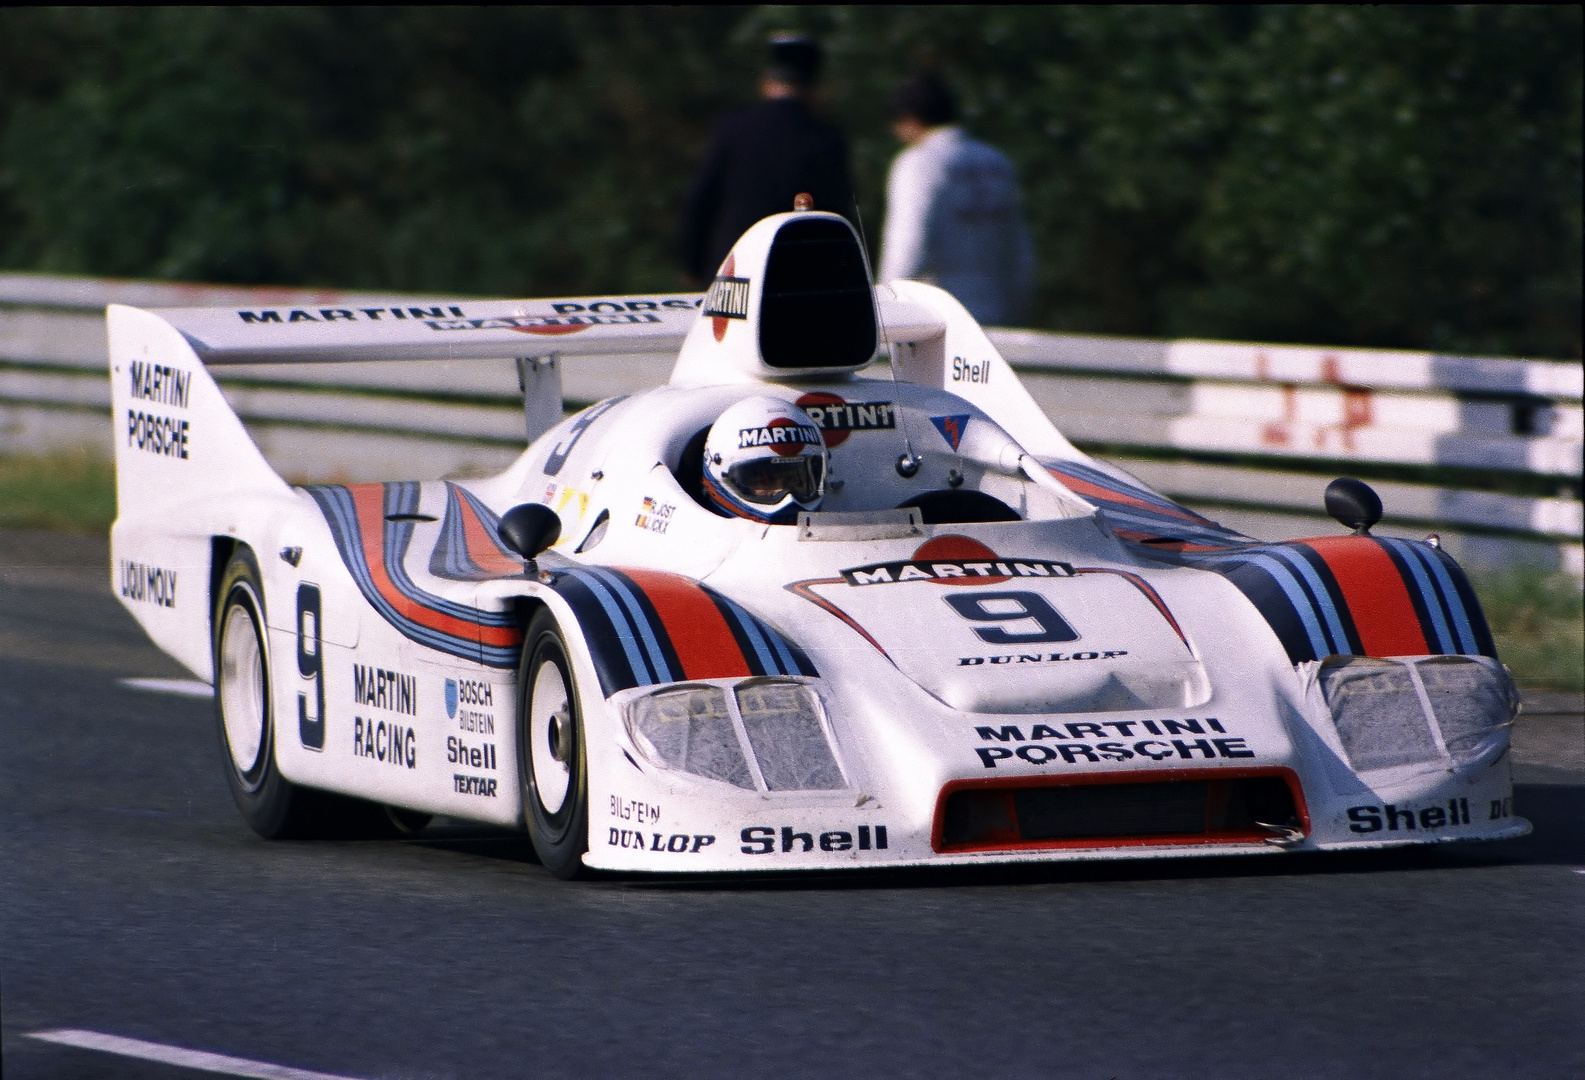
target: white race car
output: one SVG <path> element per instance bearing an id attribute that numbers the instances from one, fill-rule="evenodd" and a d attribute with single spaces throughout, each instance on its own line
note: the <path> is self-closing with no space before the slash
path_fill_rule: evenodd
<path id="1" fill-rule="evenodd" d="M 436 814 L 525 829 L 550 871 L 721 872 L 1293 852 L 1519 836 L 1507 753 L 1517 697 L 1464 574 L 1436 544 L 1370 536 L 1381 504 L 1357 480 L 1334 483 L 1327 506 L 1354 533 L 1269 545 L 1224 529 L 1074 448 L 1049 422 L 971 317 L 945 291 L 910 281 L 872 288 L 859 238 L 840 216 L 806 211 L 766 218 L 742 236 L 707 295 L 271 310 L 109 308 L 120 514 L 112 532 L 114 588 L 155 642 L 215 689 L 224 769 L 246 822 L 265 837 L 335 834 L 356 820 L 412 830 Z M 601 402 L 563 421 L 555 360 L 521 361 L 531 444 L 508 470 L 487 480 L 289 486 L 268 465 L 208 374 L 220 364 L 603 354 L 678 347 L 667 386 Z M 727 410 L 766 397 L 817 436 L 819 504 L 776 523 L 723 512 L 703 450 Z M 885 349 L 892 376 L 859 375 Z"/>

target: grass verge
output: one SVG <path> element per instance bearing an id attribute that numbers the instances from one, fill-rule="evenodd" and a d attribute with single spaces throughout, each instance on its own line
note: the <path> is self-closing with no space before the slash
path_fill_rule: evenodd
<path id="1" fill-rule="evenodd" d="M 1472 575 L 1502 657 L 1524 687 L 1572 690 L 1585 689 L 1585 603 L 1579 585 L 1568 574 L 1551 574 L 1521 567 Z M 42 456 L 0 456 L 0 527 L 27 528 L 106 534 L 115 516 L 114 466 L 83 453 Z"/>
<path id="2" fill-rule="evenodd" d="M 1520 567 L 1507 570 L 1471 575 L 1495 638 L 1500 658 L 1510 667 L 1521 686 L 1534 689 L 1585 690 L 1585 598 L 1576 580 L 1566 573 L 1545 573 Z"/>
<path id="3" fill-rule="evenodd" d="M 44 456 L 0 455 L 0 527 L 42 529 L 72 532 L 107 534 L 116 512 L 114 465 L 84 453 L 62 453 Z"/>

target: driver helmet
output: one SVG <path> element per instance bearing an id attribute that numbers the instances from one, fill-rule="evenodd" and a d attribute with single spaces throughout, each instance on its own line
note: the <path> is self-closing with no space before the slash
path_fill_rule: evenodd
<path id="1" fill-rule="evenodd" d="M 823 498 L 829 458 L 819 429 L 797 405 L 769 396 L 755 395 L 726 408 L 709 431 L 704 448 L 704 489 L 714 506 L 731 515 L 774 524 L 795 524 L 798 512 L 817 510 Z"/>

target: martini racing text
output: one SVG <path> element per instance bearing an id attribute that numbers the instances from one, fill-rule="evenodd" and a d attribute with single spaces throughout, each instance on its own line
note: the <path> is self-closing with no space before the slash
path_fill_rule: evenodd
<path id="1" fill-rule="evenodd" d="M 458 318 L 465 317 L 462 308 L 455 306 L 434 306 L 430 307 L 381 307 L 350 309 L 340 308 L 320 308 L 317 315 L 306 309 L 291 309 L 283 320 L 279 310 L 236 311 L 244 324 L 279 324 L 284 323 L 356 321 L 380 321 L 388 314 L 392 320 L 402 321 L 411 320 L 416 321 L 443 318 L 448 314 Z"/>

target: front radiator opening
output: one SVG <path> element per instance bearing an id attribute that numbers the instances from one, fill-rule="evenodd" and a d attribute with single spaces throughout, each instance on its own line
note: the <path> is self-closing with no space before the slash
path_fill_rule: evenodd
<path id="1" fill-rule="evenodd" d="M 1271 770 L 1175 770 L 1169 775 L 1094 777 L 990 782 L 960 781 L 946 785 L 938 802 L 933 846 L 938 852 L 1261 842 L 1281 832 L 1263 825 L 1310 831 L 1298 779 L 1287 769 Z"/>

